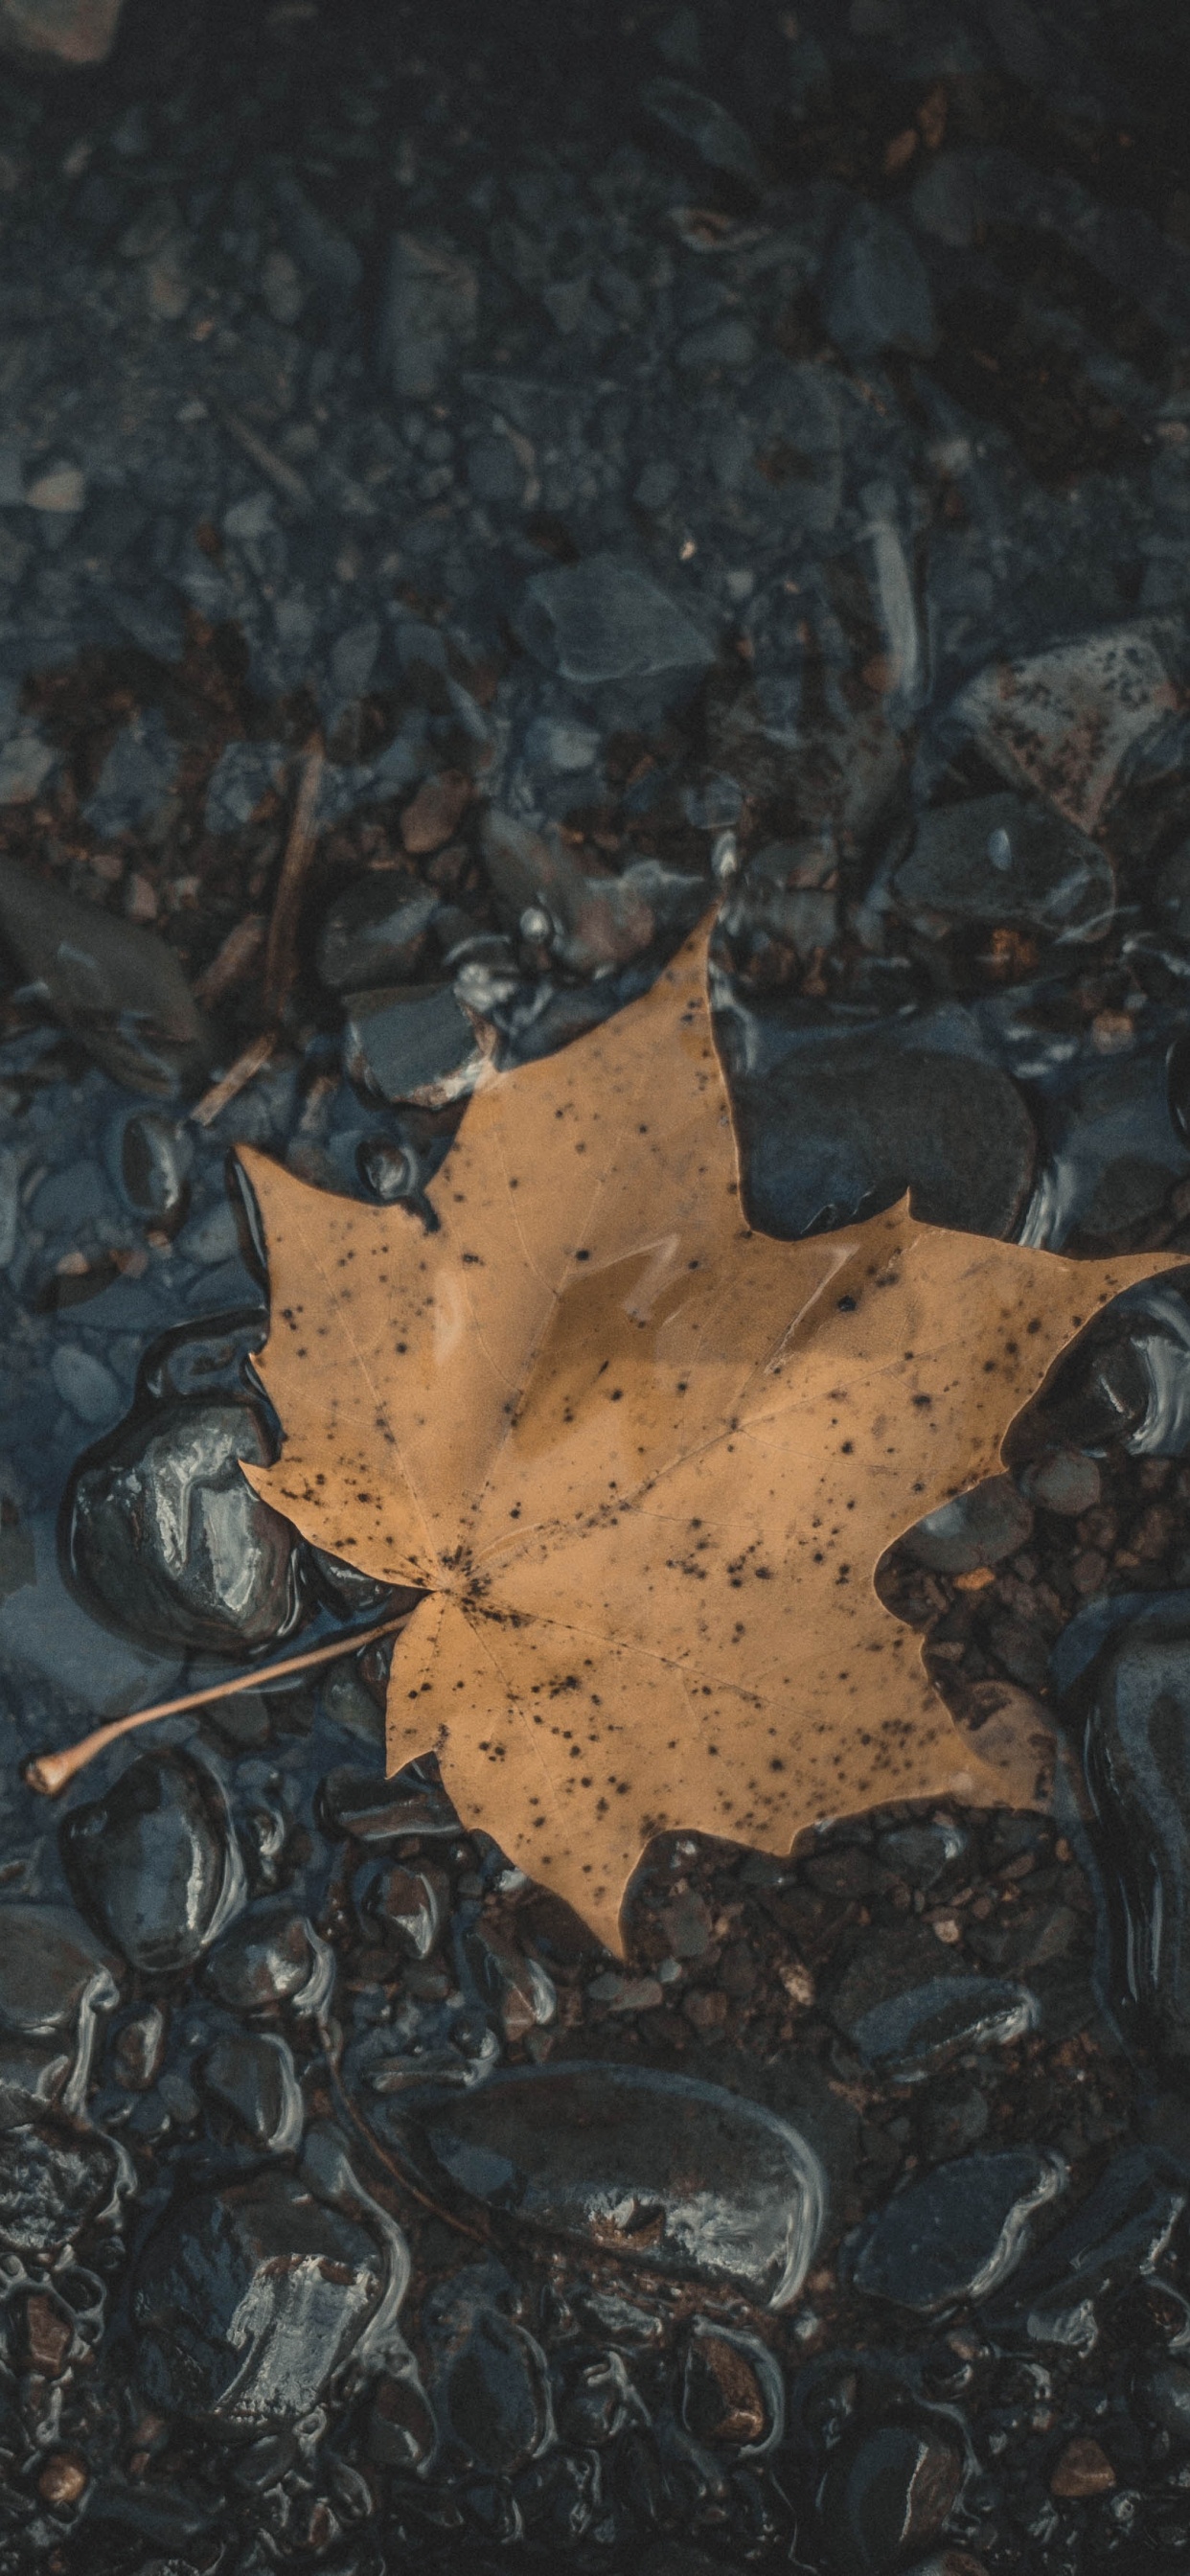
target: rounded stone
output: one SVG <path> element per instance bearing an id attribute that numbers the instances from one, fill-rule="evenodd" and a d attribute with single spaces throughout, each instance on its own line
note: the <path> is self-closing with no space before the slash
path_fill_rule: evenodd
<path id="1" fill-rule="evenodd" d="M 262 1418 L 249 1402 L 225 1398 L 217 1402 L 180 1399 L 132 1419 L 84 1461 L 75 1479 L 69 1507 L 68 1550 L 71 1571 L 83 1596 L 119 1629 L 154 1642 L 242 1654 L 290 1632 L 302 1609 L 300 1561 L 294 1528 L 255 1494 L 240 1471 L 240 1460 L 267 1464 L 272 1454 Z"/>

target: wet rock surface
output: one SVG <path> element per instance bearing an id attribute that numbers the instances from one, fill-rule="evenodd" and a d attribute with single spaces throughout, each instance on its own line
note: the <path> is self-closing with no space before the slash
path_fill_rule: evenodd
<path id="1" fill-rule="evenodd" d="M 878 1576 L 974 1743 L 1025 1735 L 1056 1783 L 1049 1812 L 888 1809 L 838 1822 L 786 1857 L 671 1836 L 649 1856 L 614 1963 L 454 1816 L 431 1763 L 383 1778 L 384 1651 L 352 1646 L 384 1596 L 306 1551 L 240 1475 L 274 1440 L 251 1368 L 267 1327 L 261 1250 L 224 1184 L 228 1148 L 251 1142 L 317 1186 L 407 1207 L 413 1224 L 479 1071 L 548 1054 L 631 996 L 714 901 L 716 998 L 754 1221 L 786 1235 L 837 1227 L 910 1189 L 922 1216 L 1069 1254 L 1190 1247 L 1187 180 L 1178 13 L 879 5 L 441 13 L 92 9 L 8 0 L 0 104 L 0 1306 L 0 1670 L 12 1751 L 0 1785 L 0 2568 L 5 2576 L 259 2576 L 269 2568 L 759 2575 L 1132 2576 L 1189 2561 L 1182 1670 L 1190 1562 L 1190 1323 L 1177 1277 L 1089 1330 L 987 1482 L 907 1533 Z M 44 1807 L 21 1783 L 28 1753 L 335 1635 L 333 1664 L 166 1720 Z M 296 797 L 319 744 L 314 846 L 293 903 Z"/>

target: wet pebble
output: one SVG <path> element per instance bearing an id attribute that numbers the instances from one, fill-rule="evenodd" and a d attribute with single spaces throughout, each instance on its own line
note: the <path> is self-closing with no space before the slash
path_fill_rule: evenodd
<path id="1" fill-rule="evenodd" d="M 885 2576 L 888 2569 L 906 2564 L 911 2554 L 931 2544 L 941 2531 L 960 2494 L 963 2473 L 960 2452 L 937 2426 L 907 2422 L 892 2422 L 846 2436 L 829 2463 L 820 2498 L 820 2523 L 831 2565 L 843 2576 Z"/>
<path id="2" fill-rule="evenodd" d="M 1110 1869 L 1115 1990 L 1126 2011 L 1139 2007 L 1159 2051 L 1184 2083 L 1190 2074 L 1190 1638 L 1135 1629 L 1106 1656 L 1086 1721 L 1085 1760 Z"/>
<path id="3" fill-rule="evenodd" d="M 495 2475 L 510 2476 L 548 2448 L 555 2436 L 548 2364 L 544 2352 L 530 2332 L 473 2291 L 463 2275 L 463 2285 L 451 2284 L 445 2296 L 432 2296 L 423 2309 L 423 2327 L 434 2361 L 430 2392 L 447 2434 L 474 2465 Z"/>
<path id="4" fill-rule="evenodd" d="M 863 2227 L 851 2257 L 851 2276 L 859 2291 L 915 2313 L 929 2316 L 963 2300 L 983 2300 L 1007 2278 L 1028 2249 L 1030 2216 L 1065 2189 L 1066 2175 L 1061 2159 L 1026 2147 L 964 2156 L 908 2183 Z"/>
<path id="5" fill-rule="evenodd" d="M 87 1425 L 96 1426 L 112 1420 L 121 1408 L 121 1391 L 110 1370 L 93 1354 L 75 1344 L 62 1343 L 55 1350 L 51 1363 L 51 1376 L 56 1390 L 63 1402 Z"/>
<path id="6" fill-rule="evenodd" d="M 1027 1200 L 1034 1168 L 1035 1138 L 1029 1113 L 1015 1085 L 999 1069 L 971 1059 L 912 1051 L 865 1036 L 795 1049 L 762 1084 L 746 1076 L 736 1086 L 749 1213 L 761 1231 L 794 1238 L 822 1226 L 838 1226 L 892 1204 L 910 1187 L 917 1212 L 925 1221 L 992 1236 L 1010 1236 Z"/>
<path id="7" fill-rule="evenodd" d="M 909 914 L 938 914 L 948 921 L 996 924 L 1014 920 L 1057 940 L 1085 940 L 1102 936 L 1109 927 L 1115 900 L 1115 880 L 1109 856 L 1098 844 L 1040 803 L 1008 792 L 926 811 L 920 818 L 912 853 L 897 869 L 893 882 L 898 901 Z"/>
<path id="8" fill-rule="evenodd" d="M 1160 2366 L 1150 2372 L 1143 2383 L 1143 2397 L 1151 2415 L 1179 2449 L 1190 2448 L 1190 2369 L 1184 2363 L 1172 2362 Z"/>
<path id="9" fill-rule="evenodd" d="M 456 1811 L 439 1785 L 415 1780 L 408 1773 L 387 1780 L 382 1776 L 345 1767 L 328 1772 L 320 1792 L 327 1825 L 332 1834 L 351 1837 L 365 1845 L 377 1847 L 398 1843 L 406 1836 L 458 1837 L 461 1829 Z"/>
<path id="10" fill-rule="evenodd" d="M 117 2150 L 107 2138 L 43 2124 L 0 2133 L 0 2243 L 14 2252 L 51 2260 L 59 2256 L 85 2226 L 112 2206 L 122 2176 Z"/>
<path id="11" fill-rule="evenodd" d="M 517 634 L 531 653 L 578 694 L 608 714 L 638 723 L 689 698 L 714 657 L 714 645 L 681 605 L 629 560 L 598 552 L 577 563 L 532 575 L 525 586 L 513 618 Z"/>
<path id="12" fill-rule="evenodd" d="M 333 1977 L 333 1957 L 305 1916 L 281 1900 L 251 1907 L 205 1962 L 205 1981 L 230 2009 L 250 2013 L 267 2011 L 284 2002 L 306 2013 L 325 2006 Z"/>
<path id="13" fill-rule="evenodd" d="M 930 356 L 936 343 L 937 329 L 928 277 L 912 237 L 888 210 L 862 201 L 847 215 L 828 258 L 821 289 L 824 322 L 829 335 L 852 362 L 870 360 L 888 347 L 919 357 Z"/>
<path id="14" fill-rule="evenodd" d="M 848 2034 L 867 2065 L 902 2082 L 919 2080 L 960 2052 L 1007 2044 L 1029 2031 L 1037 2021 L 1037 2003 L 1027 1989 L 1011 1982 L 960 1976 L 935 1980 L 894 1996 L 851 2021 Z"/>
<path id="15" fill-rule="evenodd" d="M 153 706 L 138 714 L 117 736 L 105 758 L 96 789 L 82 809 L 85 820 L 104 837 L 150 827 L 164 805 L 177 772 L 180 755 L 179 745 L 171 738 L 159 709 Z"/>
<path id="16" fill-rule="evenodd" d="M 157 1112 L 138 1112 L 124 1121 L 111 1141 L 109 1159 L 125 1199 L 136 1212 L 170 1228 L 183 1219 L 187 1201 L 187 1182 L 193 1159 L 193 1149 L 186 1131 Z"/>
<path id="17" fill-rule="evenodd" d="M 1187 2190 L 1147 2148 L 1126 2148 L 1114 2156 L 1076 2212 L 1049 2238 L 1041 2252 L 1013 2282 L 1008 2309 L 1018 2318 L 1028 2314 L 1030 2335 L 1036 2340 L 1083 2341 L 1077 2321 L 1097 2300 L 1154 2271 L 1187 2204 Z"/>
<path id="18" fill-rule="evenodd" d="M 49 1008 L 114 1080 L 149 1096 L 170 1097 L 201 1084 L 213 1055 L 213 1042 L 172 950 L 157 935 L 78 900 L 55 883 L 33 876 L 14 859 L 0 859 L 0 931 L 19 960 L 26 979 L 44 986 Z"/>
<path id="19" fill-rule="evenodd" d="M 894 1827 L 879 1837 L 878 1852 L 881 1863 L 914 1886 L 924 1890 L 932 1886 L 948 1867 L 962 1860 L 968 1847 L 967 1837 L 960 1826 L 950 1820 L 936 1819 L 928 1823 Z"/>
<path id="20" fill-rule="evenodd" d="M 292 2053 L 286 2041 L 273 2033 L 242 2033 L 219 2040 L 202 2061 L 201 2081 L 210 2098 L 227 2108 L 253 2143 L 267 2153 L 288 2153 L 299 2143 L 303 2121 L 303 2104 Z"/>
<path id="21" fill-rule="evenodd" d="M 444 1916 L 444 1891 L 440 1881 L 423 1871 L 397 1866 L 384 1870 L 369 1888 L 365 1901 L 367 1910 L 392 1937 L 407 1957 L 421 1961 L 430 1957 L 438 1938 Z"/>
<path id="22" fill-rule="evenodd" d="M 350 1079 L 365 1091 L 390 1101 L 440 1107 L 469 1094 L 486 1059 L 473 1022 L 449 982 L 354 992 L 344 1038 L 344 1064 Z"/>
<path id="23" fill-rule="evenodd" d="M 990 1477 L 928 1515 L 904 1534 L 901 1544 L 916 1562 L 931 1570 L 954 1575 L 998 1564 L 1026 1546 L 1033 1530 L 1033 1510 L 1010 1476 Z"/>
<path id="24" fill-rule="evenodd" d="M 436 894 L 384 870 L 365 879 L 336 898 L 326 914 L 318 940 L 317 961 L 320 979 L 332 992 L 349 993 L 404 984 L 414 976 L 425 953 L 431 924 L 441 902 Z"/>
<path id="25" fill-rule="evenodd" d="M 428 2170 L 472 2196 L 552 2234 L 646 2261 L 657 2272 L 740 2285 L 760 2305 L 782 2308 L 796 2299 L 823 2225 L 825 2186 L 819 2161 L 796 2131 L 773 2113 L 717 2087 L 660 2072 L 573 2063 L 495 2075 L 477 2093 L 425 2111 L 419 2118 L 420 2149 Z"/>
<path id="26" fill-rule="evenodd" d="M 268 2170 L 215 2191 L 182 2187 L 140 2252 L 131 2289 L 138 2379 L 153 2405 L 203 2421 L 219 2432 L 236 2437 L 287 2425 L 309 2412 L 380 2306 L 387 2271 L 381 2248 L 364 2226 L 318 2199 L 292 2174 Z"/>
<path id="27" fill-rule="evenodd" d="M 137 1757 L 104 1796 L 76 1807 L 64 1820 L 60 1838 L 64 1864 L 82 1909 L 130 1964 L 148 1975 L 170 1975 L 191 1966 L 237 1912 L 244 1899 L 244 1872 L 225 1800 L 213 1774 L 184 1751 L 166 1751 Z"/>
<path id="28" fill-rule="evenodd" d="M 285 1634 L 296 1622 L 301 1600 L 296 1539 L 292 1526 L 258 1497 L 240 1472 L 239 1459 L 264 1464 L 272 1454 L 262 1419 L 248 1402 L 179 1401 L 135 1417 L 76 1473 L 70 1505 L 69 1544 L 71 1565 L 81 1587 L 117 1625 L 149 1640 L 241 1654 Z"/>
<path id="29" fill-rule="evenodd" d="M 682 2374 L 681 2420 L 694 2439 L 742 2456 L 764 2452 L 780 2442 L 784 2427 L 784 2385 L 777 2362 L 764 2346 L 702 2320 L 696 2320 L 686 2347 Z"/>
<path id="30" fill-rule="evenodd" d="M 1020 1479 L 1022 1489 L 1031 1501 L 1062 1517 L 1077 1518 L 1099 1505 L 1102 1489 L 1102 1477 L 1098 1461 L 1080 1450 L 1056 1449 L 1045 1454 L 1025 1468 Z"/>

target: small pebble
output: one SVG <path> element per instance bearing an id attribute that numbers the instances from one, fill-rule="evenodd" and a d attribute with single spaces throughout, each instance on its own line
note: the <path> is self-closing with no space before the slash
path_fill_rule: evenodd
<path id="1" fill-rule="evenodd" d="M 1116 2472 L 1100 2445 L 1091 2438 L 1077 2438 L 1066 2446 L 1055 2465 L 1050 2478 L 1051 2493 L 1069 2499 L 1091 2497 L 1110 2492 L 1117 2484 Z"/>

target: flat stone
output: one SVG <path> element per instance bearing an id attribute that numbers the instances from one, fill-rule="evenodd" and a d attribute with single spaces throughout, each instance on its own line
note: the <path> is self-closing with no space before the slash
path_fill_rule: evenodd
<path id="1" fill-rule="evenodd" d="M 393 1102 L 439 1107 L 469 1095 L 487 1059 L 473 1022 L 450 983 L 436 983 L 353 993 L 344 1038 L 344 1064 L 350 1079 L 368 1091 Z"/>
<path id="2" fill-rule="evenodd" d="M 56 884 L 34 876 L 14 859 L 0 859 L 0 930 L 17 957 L 27 979 L 45 986 L 50 1007 L 64 1028 L 77 1037 L 111 1078 L 143 1093 L 166 1098 L 201 1080 L 212 1058 L 213 1042 L 172 950 L 152 932 L 76 899 Z"/>
<path id="3" fill-rule="evenodd" d="M 305 1916 L 283 1898 L 250 1907 L 206 1961 L 205 1982 L 233 2011 L 264 2012 L 284 2002 L 307 2009 L 328 1990 L 333 1969 L 332 1958 Z"/>
<path id="4" fill-rule="evenodd" d="M 912 2181 L 863 2227 L 849 2267 L 855 2287 L 865 2294 L 920 2315 L 933 2315 L 963 2301 L 977 2302 L 991 2295 L 1015 2268 L 1027 2249 L 1031 2215 L 1066 2188 L 1066 2170 L 1061 2160 L 1029 2147 L 965 2155 Z"/>
<path id="5" fill-rule="evenodd" d="M 1029 1197 L 1036 1151 L 1032 1120 L 1017 1087 L 997 1068 L 971 1059 L 915 1050 L 867 1035 L 795 1048 L 763 1082 L 745 1075 L 735 1085 L 748 1210 L 758 1230 L 787 1238 L 851 1222 L 893 1204 L 910 1188 L 917 1214 L 927 1222 L 1004 1238 L 1010 1237 Z"/>
<path id="6" fill-rule="evenodd" d="M 1014 2279 L 1007 2310 L 1016 2318 L 1028 2316 L 1030 2334 L 1043 2341 L 1048 2327 L 1056 2340 L 1066 2341 L 1068 2314 L 1153 2273 L 1186 2206 L 1188 2194 L 1150 2150 L 1127 2147 L 1113 2157 L 1081 2205 Z"/>
<path id="7" fill-rule="evenodd" d="M 93 1354 L 76 1345 L 62 1344 L 55 1350 L 51 1364 L 51 1376 L 62 1401 L 88 1425 L 97 1426 L 111 1421 L 120 1413 L 122 1402 L 121 1391 L 110 1370 Z"/>
<path id="8" fill-rule="evenodd" d="M 890 1998 L 852 2021 L 848 2033 L 864 2062 L 901 2082 L 919 2080 L 962 2051 L 1010 2043 L 1034 2027 L 1038 2016 L 1035 1999 L 1020 1984 L 962 1976 L 937 1979 Z"/>
<path id="9" fill-rule="evenodd" d="M 654 707 L 665 711 L 689 697 L 714 658 L 714 645 L 685 610 L 634 564 L 605 552 L 534 575 L 526 583 L 512 621 L 520 639 L 543 665 L 596 705 L 635 707 L 638 722 Z"/>
<path id="10" fill-rule="evenodd" d="M 1055 1449 L 1030 1464 L 1021 1475 L 1021 1486 L 1030 1499 L 1043 1508 L 1064 1517 L 1077 1518 L 1097 1505 L 1101 1499 L 1102 1479 L 1098 1461 L 1084 1452 L 1068 1449 Z"/>
<path id="11" fill-rule="evenodd" d="M 933 1571 L 954 1575 L 998 1564 L 1026 1546 L 1033 1529 L 1033 1510 L 1009 1475 L 987 1479 L 925 1517 L 904 1534 L 900 1544 L 917 1563 Z"/>
<path id="12" fill-rule="evenodd" d="M 202 2061 L 201 2080 L 207 2095 L 230 2112 L 253 2143 L 268 2153 L 288 2154 L 300 2143 L 305 2110 L 291 2049 L 280 2035 L 246 2032 L 219 2040 Z"/>
<path id="13" fill-rule="evenodd" d="M 430 239 L 398 231 L 391 247 L 377 339 L 377 361 L 380 374 L 394 394 L 418 401 L 433 396 L 475 333 L 480 285 L 474 268 L 453 245 L 441 238 Z"/>
<path id="14" fill-rule="evenodd" d="M 937 328 L 929 282 L 917 248 L 896 217 L 883 208 L 862 202 L 847 216 L 828 257 L 820 291 L 825 326 L 830 337 L 852 362 L 863 362 L 891 347 L 912 356 L 929 357 L 937 342 Z"/>
<path id="15" fill-rule="evenodd" d="M 170 1975 L 192 1966 L 244 1903 L 244 1873 L 226 1804 L 213 1773 L 185 1752 L 175 1750 L 138 1756 L 104 1796 L 74 1808 L 63 1821 L 60 1837 L 64 1866 L 83 1911 L 130 1964 L 148 1975 Z"/>
<path id="16" fill-rule="evenodd" d="M 780 2309 L 796 2299 L 824 2223 L 824 2178 L 816 2156 L 789 2124 L 750 2101 L 691 2079 L 614 2065 L 573 2063 L 497 2074 L 477 2093 L 427 2109 L 418 2115 L 419 2152 L 430 2173 L 519 2220 L 593 2249 L 601 2247 L 678 2277 L 735 2282 L 760 2305 Z"/>
<path id="17" fill-rule="evenodd" d="M 184 2185 L 139 2254 L 132 2290 L 137 2375 L 151 2403 L 234 2437 L 281 2427 L 308 2413 L 381 2304 L 387 2270 L 378 2244 L 365 2226 L 322 2203 L 293 2175 L 268 2170 L 215 2192 Z"/>
<path id="18" fill-rule="evenodd" d="M 176 1684 L 182 1663 L 179 1651 L 157 1653 L 135 1641 L 116 1634 L 87 1614 L 62 1579 L 55 1515 L 38 1513 L 25 1528 L 0 1534 L 0 1618 L 0 1669 L 14 1684 L 49 1692 L 56 1709 L 88 1714 L 88 1724 L 164 1698 Z M 2 1546 L 4 1541 L 20 1542 L 19 1558 L 14 1562 L 16 1552 Z"/>
<path id="19" fill-rule="evenodd" d="M 962 688 L 928 736 L 918 764 L 923 786 L 943 774 L 951 758 L 967 747 L 977 748 L 1010 785 L 1042 799 L 1085 834 L 1094 831 L 1114 791 L 1122 767 L 1148 734 L 1160 729 L 1175 686 L 1180 634 L 1170 621 L 1151 616 L 1060 642 L 1044 651 L 990 663 Z"/>
<path id="20" fill-rule="evenodd" d="M 645 83 L 640 99 L 647 112 L 692 150 L 705 165 L 759 191 L 764 185 L 764 177 L 755 146 L 746 130 L 720 102 L 679 79 L 660 77 Z"/>
<path id="21" fill-rule="evenodd" d="M 1121 1992 L 1135 1995 L 1159 2054 L 1184 2075 L 1190 2068 L 1190 1638 L 1138 1628 L 1126 1633 L 1104 1662 L 1088 1721 L 1085 1758 L 1112 1864 L 1113 1903 L 1111 1921 Z"/>
<path id="22" fill-rule="evenodd" d="M 145 827 L 161 811 L 177 773 L 181 749 L 169 734 L 160 710 L 154 707 L 138 715 L 116 738 L 105 759 L 95 791 L 82 809 L 84 819 L 105 836 Z"/>
<path id="23" fill-rule="evenodd" d="M 39 66 L 83 67 L 103 62 L 112 48 L 124 0 L 0 0 L 0 48 Z"/>
<path id="24" fill-rule="evenodd" d="M 383 872 L 364 879 L 336 898 L 326 914 L 318 940 L 317 962 L 320 979 L 332 991 L 346 993 L 404 984 L 414 975 L 424 955 L 432 921 L 440 907 L 438 895 L 411 882 L 410 878 Z"/>
<path id="25" fill-rule="evenodd" d="M 240 1459 L 265 1463 L 272 1454 L 261 1418 L 249 1402 L 178 1399 L 132 1420 L 77 1472 L 69 1503 L 70 1564 L 79 1585 L 115 1623 L 146 1639 L 241 1654 L 291 1630 L 300 1610 L 299 1560 L 293 1527 L 258 1497 L 240 1472 Z"/>
<path id="26" fill-rule="evenodd" d="M 467 2273 L 445 2295 L 427 2300 L 423 2321 L 434 2364 L 429 2392 L 445 2428 L 469 2461 L 491 2475 L 511 2476 L 550 2447 L 555 2436 L 549 2370 L 544 2352 L 529 2331 L 471 2289 Z"/>
<path id="27" fill-rule="evenodd" d="M 892 884 L 898 901 L 909 914 L 937 914 L 954 923 L 997 923 L 1015 920 L 1060 942 L 1095 940 L 1109 929 L 1115 905 L 1115 879 L 1108 853 L 1083 832 L 1035 800 L 1007 792 L 925 811 L 919 819 L 913 850 L 896 871 Z"/>
<path id="28" fill-rule="evenodd" d="M 112 1956 L 99 1944 L 82 1917 L 65 1907 L 16 1903 L 0 1906 L 0 2030 L 28 2036 L 43 2036 L 71 2029 L 84 2005 L 116 2001 Z"/>
<path id="29" fill-rule="evenodd" d="M 938 2425 L 897 2421 L 847 2434 L 830 2459 L 819 2503 L 820 2523 L 831 2566 L 842 2576 L 883 2576 L 890 2567 L 904 2564 L 911 2552 L 930 2544 L 940 2532 L 959 2494 L 964 2470 L 960 2454 Z"/>

